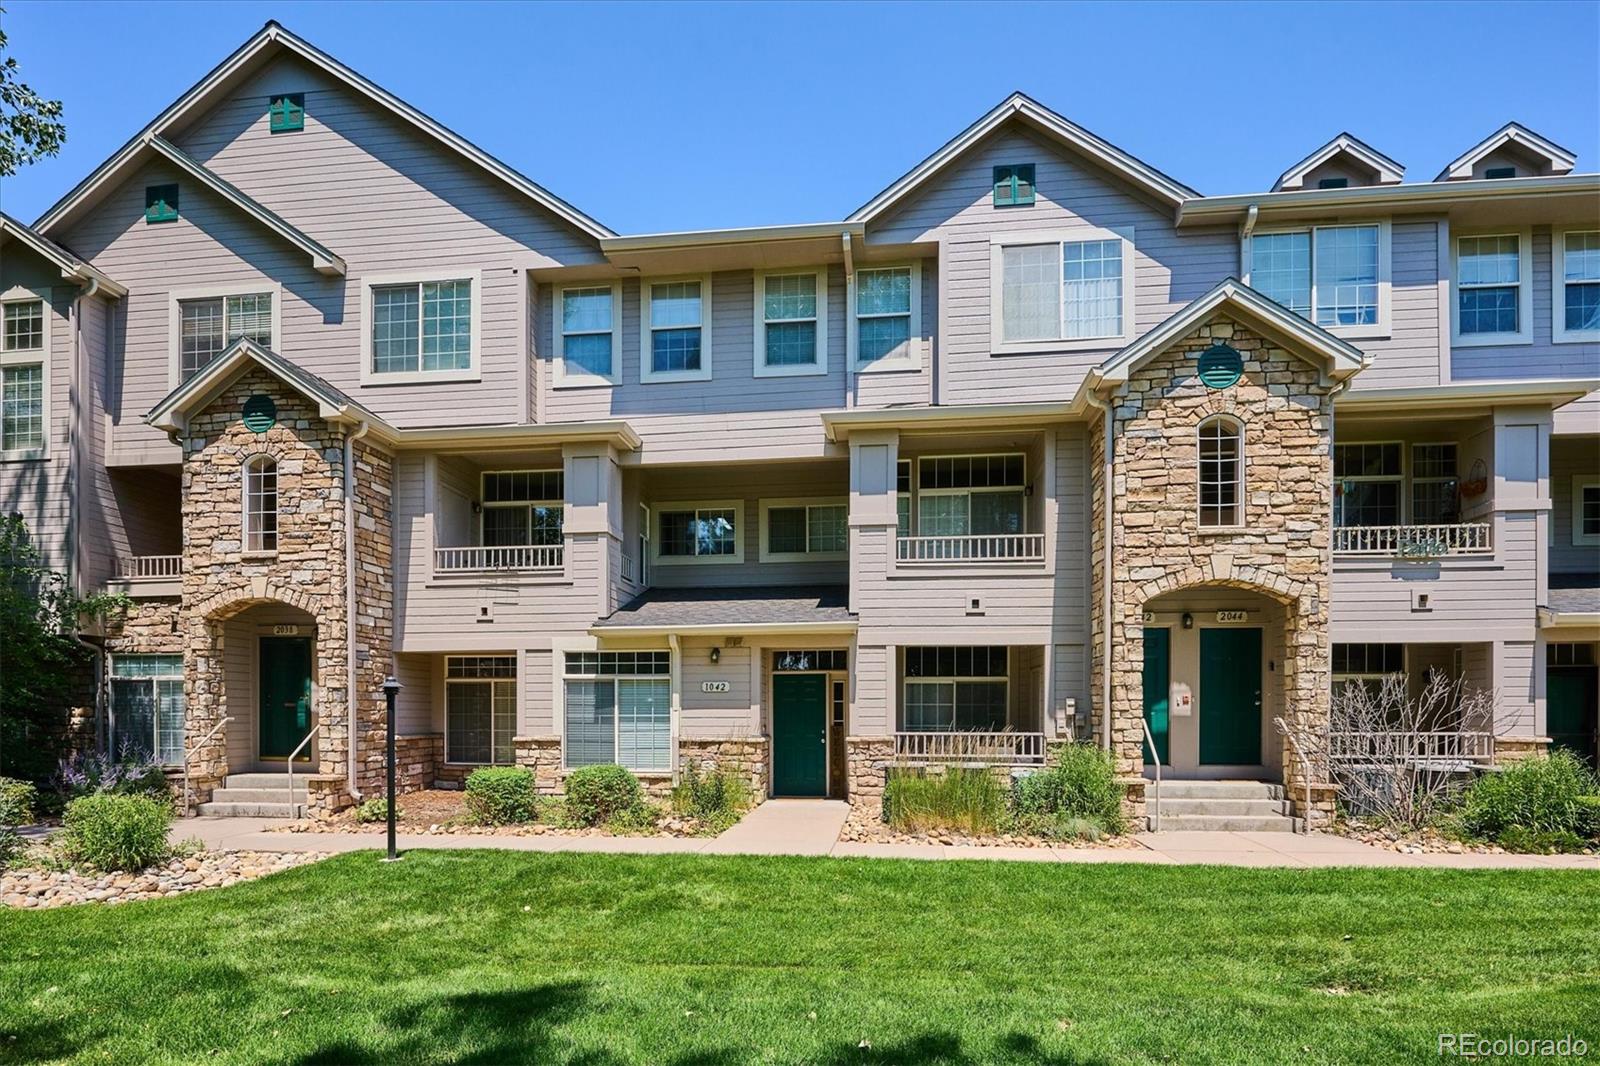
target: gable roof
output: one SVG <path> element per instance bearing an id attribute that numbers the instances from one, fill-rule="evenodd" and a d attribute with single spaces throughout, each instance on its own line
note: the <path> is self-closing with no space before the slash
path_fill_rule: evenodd
<path id="1" fill-rule="evenodd" d="M 9 215 L 0 212 L 0 237 L 14 239 L 27 246 L 40 256 L 58 267 L 63 278 L 82 284 L 94 283 L 111 295 L 121 297 L 126 295 L 126 288 L 65 248 Z"/>
<path id="2" fill-rule="evenodd" d="M 1134 185 L 1149 192 L 1157 199 L 1173 207 L 1200 194 L 1019 92 L 1015 92 L 1001 103 L 849 216 L 848 221 L 869 222 L 895 206 L 983 138 L 1014 118 L 1026 121 L 1031 127 L 1089 157 Z"/>
<path id="3" fill-rule="evenodd" d="M 242 372 L 257 365 L 317 405 L 319 416 L 330 421 L 346 423 L 360 421 L 368 422 L 381 438 L 393 439 L 396 431 L 388 423 L 337 387 L 247 337 L 241 337 L 226 348 L 221 354 L 160 400 L 145 416 L 146 423 L 170 433 L 182 431 L 187 416 L 208 404 Z"/>
<path id="4" fill-rule="evenodd" d="M 1233 278 L 1228 278 L 1089 372 L 1082 388 L 1093 389 L 1125 383 L 1135 370 L 1204 324 L 1219 310 L 1241 318 L 1301 357 L 1320 357 L 1330 378 L 1345 379 L 1365 368 L 1369 361 L 1359 349 Z"/>
<path id="5" fill-rule="evenodd" d="M 278 54 L 290 53 L 329 74 L 371 102 L 378 105 L 595 239 L 614 235 L 611 230 L 415 108 L 271 20 L 238 49 L 166 108 L 146 127 L 40 217 L 34 226 L 44 232 L 93 202 L 125 172 L 132 159 L 140 153 L 150 137 L 163 135 L 208 107 L 220 95 Z"/>
<path id="6" fill-rule="evenodd" d="M 1471 179 L 1473 166 L 1483 158 L 1509 143 L 1547 160 L 1552 174 L 1559 175 L 1570 173 L 1576 165 L 1576 154 L 1513 120 L 1455 159 L 1443 169 L 1435 180 L 1440 181 Z"/>
<path id="7" fill-rule="evenodd" d="M 1346 155 L 1378 173 L 1378 185 L 1399 184 L 1403 179 L 1405 166 L 1374 149 L 1346 131 L 1341 133 L 1281 174 L 1272 187 L 1271 192 L 1304 188 L 1304 178 L 1311 171 L 1339 155 Z"/>

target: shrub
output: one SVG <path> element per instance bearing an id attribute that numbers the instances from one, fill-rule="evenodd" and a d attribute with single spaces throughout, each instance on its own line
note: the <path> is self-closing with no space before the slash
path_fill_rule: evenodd
<path id="1" fill-rule="evenodd" d="M 357 822 L 365 824 L 387 822 L 389 809 L 387 798 L 375 798 L 364 801 L 355 808 L 355 817 Z M 397 804 L 396 809 L 396 820 L 400 818 L 404 810 Z"/>
<path id="2" fill-rule="evenodd" d="M 36 805 L 37 797 L 37 788 L 28 782 L 12 778 L 0 777 L 0 825 L 18 826 L 32 823 L 37 815 Z"/>
<path id="3" fill-rule="evenodd" d="M 686 766 L 679 784 L 672 790 L 672 810 L 682 815 L 706 822 L 729 820 L 743 810 L 748 802 L 748 790 L 740 778 L 719 765 L 703 772 L 692 760 Z"/>
<path id="4" fill-rule="evenodd" d="M 1523 843 L 1544 834 L 1594 834 L 1598 828 L 1594 823 L 1595 802 L 1586 798 L 1600 793 L 1594 773 L 1574 754 L 1559 749 L 1546 756 L 1520 760 L 1500 772 L 1486 774 L 1471 785 L 1465 795 L 1459 821 L 1465 832 L 1505 843 L 1506 834 L 1513 829 L 1525 831 L 1512 836 Z"/>
<path id="5" fill-rule="evenodd" d="M 0 823 L 0 871 L 5 870 L 22 852 L 26 846 L 26 842 L 13 826 Z"/>
<path id="6" fill-rule="evenodd" d="M 518 766 L 480 768 L 473 771 L 466 780 L 465 806 L 472 820 L 483 825 L 517 824 L 536 820 L 538 812 L 538 798 L 535 787 L 535 777 L 531 770 Z"/>
<path id="7" fill-rule="evenodd" d="M 633 835 L 649 833 L 655 831 L 660 811 L 647 802 L 642 802 L 616 812 L 605 823 L 608 830 L 614 833 L 625 835 Z"/>
<path id="8" fill-rule="evenodd" d="M 63 823 L 62 845 L 68 857 L 101 870 L 138 870 L 164 859 L 169 855 L 168 832 L 173 815 L 171 802 L 142 796 L 104 793 L 78 798 L 66 806 Z"/>
<path id="9" fill-rule="evenodd" d="M 885 786 L 884 799 L 885 817 L 893 827 L 907 831 L 948 830 L 977 834 L 994 832 L 1005 815 L 1004 792 L 992 773 L 988 770 L 951 768 L 940 774 L 930 774 L 908 769 L 891 769 Z"/>
<path id="10" fill-rule="evenodd" d="M 65 800 L 103 793 L 161 798 L 170 796 L 170 789 L 163 768 L 136 749 L 127 746 L 114 755 L 80 751 L 60 761 L 55 778 L 56 787 Z"/>
<path id="11" fill-rule="evenodd" d="M 1039 772 L 1017 779 L 1013 791 L 1013 809 L 1019 820 L 1049 821 L 1060 817 L 1092 820 L 1106 833 L 1120 834 L 1125 827 L 1122 811 L 1123 787 L 1117 782 L 1110 754 L 1089 744 L 1073 744 L 1061 748 L 1055 764 Z"/>
<path id="12" fill-rule="evenodd" d="M 1099 819 L 1078 817 L 1067 815 L 1032 815 L 1015 815 L 1008 826 L 1012 831 L 1051 840 L 1070 841 L 1074 840 L 1097 841 L 1106 836 L 1106 830 Z"/>
<path id="13" fill-rule="evenodd" d="M 567 777 L 565 791 L 565 810 L 568 819 L 578 826 L 597 826 L 608 822 L 619 813 L 642 805 L 643 793 L 639 781 L 634 775 L 619 765 L 604 764 L 580 768 Z"/>

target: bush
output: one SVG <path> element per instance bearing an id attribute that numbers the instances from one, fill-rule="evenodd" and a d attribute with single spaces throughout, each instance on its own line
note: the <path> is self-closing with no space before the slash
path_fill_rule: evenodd
<path id="1" fill-rule="evenodd" d="M 673 789 L 671 798 L 673 810 L 679 814 L 706 822 L 730 820 L 748 805 L 748 789 L 737 775 L 716 765 L 708 772 L 702 771 L 692 760 L 686 766 L 679 784 Z"/>
<path id="2" fill-rule="evenodd" d="M 469 815 L 476 824 L 489 825 L 517 824 L 536 820 L 539 804 L 533 771 L 521 766 L 478 768 L 467 777 L 465 805 Z"/>
<path id="3" fill-rule="evenodd" d="M 994 832 L 1005 816 L 1004 792 L 992 773 L 988 770 L 951 768 L 940 774 L 930 774 L 908 769 L 891 770 L 885 785 L 884 802 L 886 820 L 897 829 L 908 831 L 949 830 L 975 834 Z"/>
<path id="4" fill-rule="evenodd" d="M 638 779 L 623 767 L 612 764 L 586 766 L 573 772 L 566 780 L 565 809 L 567 817 L 572 823 L 582 826 L 598 826 L 608 822 L 619 813 L 633 809 L 643 804 L 643 793 Z"/>
<path id="5" fill-rule="evenodd" d="M 633 835 L 651 833 L 656 829 L 660 811 L 649 803 L 641 802 L 617 812 L 605 822 L 607 830 L 620 835 Z"/>
<path id="6" fill-rule="evenodd" d="M 1093 842 L 1102 839 L 1107 832 L 1098 819 L 1077 817 L 1068 815 L 1032 815 L 1014 815 L 1009 826 L 1012 831 L 1051 840 L 1072 841 L 1080 840 Z"/>
<path id="7" fill-rule="evenodd" d="M 1546 756 L 1517 761 L 1501 772 L 1485 774 L 1466 791 L 1460 815 L 1460 825 L 1466 833 L 1506 843 L 1507 836 L 1527 844 L 1546 834 L 1594 835 L 1600 827 L 1595 825 L 1595 797 L 1600 789 L 1593 772 L 1574 754 L 1559 749 Z"/>
<path id="8" fill-rule="evenodd" d="M 1125 827 L 1122 811 L 1123 787 L 1117 782 L 1110 754 L 1089 744 L 1072 744 L 1062 748 L 1055 764 L 1039 772 L 1017 779 L 1013 791 L 1012 804 L 1019 821 L 1032 820 L 1040 823 L 1060 818 L 1091 820 L 1107 833 L 1120 834 Z"/>
<path id="9" fill-rule="evenodd" d="M 17 826 L 32 823 L 36 817 L 37 788 L 28 782 L 12 778 L 0 777 L 0 825 Z"/>
<path id="10" fill-rule="evenodd" d="M 135 871 L 163 860 L 169 855 L 168 832 L 173 814 L 170 801 L 141 796 L 104 793 L 78 798 L 67 805 L 63 820 L 62 847 L 69 858 L 104 871 L 117 870 Z"/>
<path id="11" fill-rule="evenodd" d="M 387 798 L 374 798 L 363 802 L 355 808 L 355 817 L 357 822 L 365 824 L 387 822 L 389 809 Z M 397 804 L 396 809 L 396 820 L 400 818 L 404 810 Z"/>
<path id="12" fill-rule="evenodd" d="M 95 752 L 79 752 L 60 761 L 54 782 L 64 801 L 96 794 L 138 795 L 154 798 L 170 797 L 170 789 L 163 768 L 136 749 L 125 747 L 117 755 L 105 755 Z"/>

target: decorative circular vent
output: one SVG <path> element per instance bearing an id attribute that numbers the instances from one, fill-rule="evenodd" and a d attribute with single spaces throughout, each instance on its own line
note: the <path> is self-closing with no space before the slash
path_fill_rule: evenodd
<path id="1" fill-rule="evenodd" d="M 276 424 L 277 413 L 275 404 L 271 397 L 263 394 L 255 394 L 248 398 L 243 407 L 243 422 L 246 428 L 255 434 L 264 434 Z"/>
<path id="2" fill-rule="evenodd" d="M 1228 388 L 1238 382 L 1242 374 L 1242 356 L 1237 350 L 1228 345 L 1218 342 L 1201 353 L 1198 362 L 1198 374 L 1202 382 L 1208 389 L 1217 390 Z"/>

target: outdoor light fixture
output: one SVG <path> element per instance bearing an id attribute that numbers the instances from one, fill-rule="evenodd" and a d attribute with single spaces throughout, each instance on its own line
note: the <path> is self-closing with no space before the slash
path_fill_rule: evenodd
<path id="1" fill-rule="evenodd" d="M 1194 625 L 1194 619 L 1192 614 L 1188 612 L 1183 612 L 1181 620 L 1182 628 L 1186 630 L 1192 629 Z"/>
<path id="2" fill-rule="evenodd" d="M 396 747 L 395 743 L 396 721 L 396 697 L 402 686 L 392 674 L 385 677 L 382 687 L 386 702 L 387 719 L 386 748 L 387 846 L 387 857 L 382 861 L 391 862 L 399 860 L 396 849 Z"/>
<path id="3" fill-rule="evenodd" d="M 712 664 L 717 664 L 720 660 L 720 647 L 714 646 L 710 649 L 709 659 Z"/>

